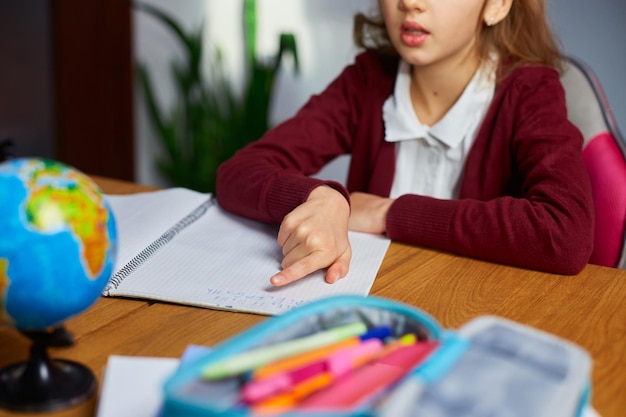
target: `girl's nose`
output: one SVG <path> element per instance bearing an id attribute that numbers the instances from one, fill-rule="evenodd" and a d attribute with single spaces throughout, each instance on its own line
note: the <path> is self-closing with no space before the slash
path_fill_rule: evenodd
<path id="1" fill-rule="evenodd" d="M 425 7 L 425 0 L 399 0 L 399 9 L 403 11 L 420 11 L 418 12 L 424 11 Z"/>

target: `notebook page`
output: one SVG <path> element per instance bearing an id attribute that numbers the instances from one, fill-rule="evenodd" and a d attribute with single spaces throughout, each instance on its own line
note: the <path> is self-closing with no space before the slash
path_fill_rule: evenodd
<path id="1" fill-rule="evenodd" d="M 118 237 L 118 254 L 114 269 L 116 273 L 144 248 L 157 239 L 167 230 L 209 198 L 211 194 L 205 194 L 184 188 L 171 188 L 163 190 L 126 195 L 106 195 L 107 200 L 112 208 L 116 222 Z"/>
<path id="2" fill-rule="evenodd" d="M 349 274 L 343 279 L 334 284 L 327 284 L 324 279 L 324 271 L 318 271 L 305 278 L 283 287 L 272 287 L 268 279 L 279 271 L 282 258 L 281 249 L 276 241 L 278 227 L 249 220 L 226 212 L 215 204 L 208 212 L 159 251 L 124 280 L 110 295 L 155 299 L 196 306 L 273 315 L 285 312 L 304 303 L 327 296 L 341 294 L 368 294 L 391 240 L 380 236 L 350 232 L 353 255 Z"/>

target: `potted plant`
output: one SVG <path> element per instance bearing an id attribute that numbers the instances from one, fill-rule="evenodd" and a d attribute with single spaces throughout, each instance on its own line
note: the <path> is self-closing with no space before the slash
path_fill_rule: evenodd
<path id="1" fill-rule="evenodd" d="M 187 32 L 169 15 L 156 7 L 143 3 L 136 3 L 135 7 L 162 22 L 180 42 L 185 52 L 184 62 L 172 61 L 171 70 L 178 97 L 176 105 L 168 110 L 161 109 L 156 101 L 149 72 L 144 64 L 138 64 L 138 77 L 147 106 L 149 117 L 164 151 L 164 156 L 156 161 L 159 171 L 175 186 L 180 186 L 204 192 L 214 192 L 216 171 L 219 164 L 232 156 L 238 149 L 260 137 L 269 127 L 269 109 L 276 76 L 286 55 L 291 54 L 294 60 L 294 71 L 298 71 L 298 58 L 295 36 L 290 33 L 281 33 L 279 40 L 279 49 L 274 59 L 261 61 L 256 57 L 256 0 L 243 0 L 243 21 L 246 80 L 244 91 L 240 98 L 235 94 L 224 68 L 221 51 L 217 47 L 213 52 L 209 74 L 205 74 L 202 67 L 203 43 L 203 27 Z"/>

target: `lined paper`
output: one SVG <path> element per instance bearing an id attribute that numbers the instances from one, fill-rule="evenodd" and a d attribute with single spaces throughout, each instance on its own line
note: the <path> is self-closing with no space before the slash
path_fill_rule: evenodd
<path id="1" fill-rule="evenodd" d="M 151 299 L 203 307 L 271 315 L 280 314 L 305 303 L 331 295 L 346 294 L 368 295 L 391 240 L 380 236 L 354 232 L 349 234 L 353 252 L 349 275 L 334 284 L 325 283 L 323 270 L 283 287 L 273 287 L 268 279 L 281 269 L 282 251 L 276 241 L 278 226 L 253 221 L 227 212 L 215 204 L 201 217 L 161 248 L 114 288 L 108 290 L 108 295 Z M 120 256 L 116 268 L 116 272 L 146 245 L 207 199 L 211 196 L 184 189 L 169 189 L 152 192 L 120 196 L 108 196 L 118 223 Z"/>

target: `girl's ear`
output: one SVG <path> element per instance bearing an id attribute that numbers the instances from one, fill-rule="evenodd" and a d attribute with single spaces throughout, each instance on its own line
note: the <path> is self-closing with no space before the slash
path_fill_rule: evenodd
<path id="1" fill-rule="evenodd" d="M 498 23 L 504 19 L 508 14 L 511 8 L 513 0 L 487 0 L 487 3 L 484 9 L 483 18 L 484 23 L 488 26 L 492 26 Z"/>

